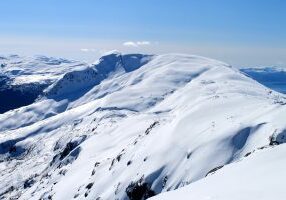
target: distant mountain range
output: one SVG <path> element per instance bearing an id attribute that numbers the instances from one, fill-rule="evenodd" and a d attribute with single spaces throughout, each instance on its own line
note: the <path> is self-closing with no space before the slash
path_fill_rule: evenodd
<path id="1" fill-rule="evenodd" d="M 3 113 L 13 109 L 28 105 L 34 102 L 39 96 L 43 95 L 44 90 L 54 83 L 60 77 L 65 75 L 67 77 L 72 75 L 72 73 L 81 73 L 76 71 L 89 66 L 87 63 L 60 58 L 56 58 L 43 56 L 23 57 L 16 55 L 11 55 L 7 56 L 0 56 L 0 99 L 3 99 L 0 103 L 0 113 Z M 266 67 L 264 68 L 244 68 L 240 69 L 243 73 L 264 85 L 274 90 L 282 93 L 286 93 L 286 69 L 275 67 Z M 92 76 L 92 71 L 85 72 L 88 76 Z M 85 88 L 89 83 L 85 81 L 82 83 Z M 90 77 L 90 80 L 97 82 L 98 79 L 95 80 Z M 105 65 L 101 68 L 107 67 Z"/>
<path id="2" fill-rule="evenodd" d="M 272 67 L 268 67 L 264 68 L 244 68 L 240 70 L 245 73 L 257 81 L 272 89 L 285 94 L 286 92 L 286 68 Z"/>

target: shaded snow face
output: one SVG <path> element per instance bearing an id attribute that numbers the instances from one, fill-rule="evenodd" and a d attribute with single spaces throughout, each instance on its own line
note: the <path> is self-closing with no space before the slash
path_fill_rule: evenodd
<path id="1" fill-rule="evenodd" d="M 131 72 L 139 68 L 146 63 L 151 60 L 152 56 L 138 54 L 122 55 L 118 53 L 108 55 L 104 56 L 95 64 L 75 71 L 72 71 L 67 73 L 60 79 L 52 85 L 44 92 L 44 96 L 49 98 L 53 98 L 59 100 L 67 98 L 71 101 L 74 101 L 82 96 L 95 86 L 100 84 L 104 80 L 113 77 L 119 76 L 123 74 Z"/>
<path id="2" fill-rule="evenodd" d="M 47 95 L 51 91 L 57 91 L 54 96 L 43 98 L 29 106 L 0 115 L 0 171 L 1 181 L 0 194 L 2 198 L 36 199 L 145 199 L 201 180 L 213 173 L 223 169 L 225 165 L 236 162 L 251 152 L 260 148 L 269 148 L 274 145 L 284 143 L 286 138 L 286 126 L 285 121 L 286 105 L 285 96 L 263 86 L 222 62 L 196 56 L 175 54 L 162 55 L 149 57 L 138 55 L 125 55 L 112 54 L 104 57 L 96 64 L 69 72 L 48 88 Z M 86 90 L 84 83 L 91 83 Z M 69 98 L 72 93 L 77 98 Z"/>
<path id="3" fill-rule="evenodd" d="M 286 173 L 284 169 L 286 161 L 285 156 L 286 150 L 286 146 L 284 143 L 283 145 L 257 150 L 238 162 L 225 166 L 212 174 L 206 178 L 175 191 L 164 193 L 153 198 L 150 199 L 155 200 L 172 200 L 179 199 L 184 200 L 195 199 L 199 199 L 242 200 L 240 199 L 246 200 L 261 199 L 265 200 L 280 199 L 286 199 L 286 194 L 284 190 L 284 180 Z"/>
<path id="4" fill-rule="evenodd" d="M 49 84 L 41 84 L 35 83 L 23 84 L 15 86 L 11 86 L 8 81 L 2 84 L 0 82 L 0 100 L 1 98 L 0 105 L 0 114 L 7 112 L 7 111 L 32 104 L 48 85 Z"/>

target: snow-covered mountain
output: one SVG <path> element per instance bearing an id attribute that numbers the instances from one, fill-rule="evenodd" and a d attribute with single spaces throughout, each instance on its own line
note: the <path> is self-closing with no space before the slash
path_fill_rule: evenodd
<path id="1" fill-rule="evenodd" d="M 23 57 L 16 55 L 11 55 L 7 56 L 0 56 L 0 113 L 3 113 L 12 109 L 28 105 L 34 102 L 39 95 L 42 94 L 43 90 L 46 88 L 58 79 L 64 74 L 70 71 L 82 66 L 86 66 L 87 64 L 80 62 L 76 61 L 72 61 L 60 58 L 55 58 L 43 56 L 27 57 Z"/>
<path id="2" fill-rule="evenodd" d="M 136 54 L 122 55 L 116 52 L 103 57 L 95 64 L 69 69 L 46 88 L 35 103 L 5 113 L 0 116 L 0 198 L 5 199 L 108 199 L 145 199 L 166 191 L 167 193 L 157 198 L 178 199 L 176 195 L 197 195 L 205 186 L 209 188 L 211 199 L 229 199 L 228 193 L 239 196 L 246 186 L 238 183 L 234 189 L 229 189 L 222 198 L 211 192 L 214 184 L 218 187 L 224 187 L 228 180 L 240 176 L 236 173 L 241 166 L 241 175 L 250 175 L 248 170 L 255 170 L 262 165 L 266 167 L 252 175 L 254 179 L 265 171 L 277 170 L 277 174 L 268 180 L 275 181 L 284 163 L 282 157 L 286 135 L 286 96 L 273 91 L 241 73 L 227 64 L 214 60 L 198 56 L 174 54 L 153 56 Z M 269 184 L 258 184 L 249 190 L 258 195 L 262 190 L 271 192 L 275 189 L 276 195 L 284 196 L 283 190 L 278 190 Z M 168 193 L 186 185 L 186 189 Z M 225 181 L 220 182 L 220 176 L 225 173 Z M 274 165 L 273 169 L 268 161 L 273 161 Z M 281 170 L 281 181 L 285 177 Z M 246 178 L 242 181 L 250 183 Z M 272 153 L 274 157 L 268 160 Z"/>

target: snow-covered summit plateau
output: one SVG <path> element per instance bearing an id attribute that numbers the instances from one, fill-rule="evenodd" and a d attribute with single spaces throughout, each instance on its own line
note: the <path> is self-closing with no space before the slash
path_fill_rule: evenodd
<path id="1" fill-rule="evenodd" d="M 198 56 L 176 54 L 156 55 L 127 54 L 112 53 L 103 57 L 93 65 L 84 64 L 64 72 L 45 88 L 35 102 L 27 106 L 15 109 L 0 115 L 0 199 L 92 199 L 103 200 L 124 199 L 137 200 L 146 199 L 162 192 L 167 192 L 154 198 L 159 199 L 205 199 L 226 200 L 233 196 L 237 199 L 271 199 L 273 193 L 281 199 L 285 199 L 285 191 L 281 188 L 286 177 L 285 168 L 286 162 L 284 142 L 286 141 L 286 100 L 285 95 L 275 92 L 243 74 L 238 70 L 222 62 Z M 186 187 L 173 192 L 168 192 L 184 186 Z M 271 184 L 267 182 L 280 182 L 280 184 Z M 269 174 L 273 170 L 273 177 Z"/>

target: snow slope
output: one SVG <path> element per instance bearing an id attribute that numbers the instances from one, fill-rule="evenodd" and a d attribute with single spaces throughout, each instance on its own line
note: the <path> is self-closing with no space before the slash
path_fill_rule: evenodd
<path id="1" fill-rule="evenodd" d="M 284 144 L 273 148 L 260 150 L 249 156 L 235 163 L 233 163 L 222 168 L 212 175 L 210 175 L 203 179 L 183 188 L 170 192 L 164 193 L 153 198 L 150 199 L 155 200 L 168 200 L 177 199 L 186 200 L 190 199 L 211 200 L 252 200 L 257 199 L 264 200 L 281 199 L 286 199 L 286 193 L 284 187 L 284 182 L 286 175 L 285 168 L 286 158 L 285 160 L 286 145 Z"/>
<path id="2" fill-rule="evenodd" d="M 235 162 L 254 150 L 278 143 L 284 143 L 286 134 L 286 101 L 285 96 L 267 88 L 226 64 L 212 59 L 189 55 L 171 54 L 155 56 L 141 55 L 122 55 L 114 53 L 104 57 L 93 66 L 69 72 L 50 86 L 43 97 L 34 104 L 0 115 L 0 176 L 2 177 L 0 185 L 0 196 L 4 199 L 9 198 L 28 199 L 145 199 L 159 193 L 176 189 L 204 178 L 208 172 L 217 167 Z M 85 70 L 94 70 L 90 74 Z M 102 72 L 99 66 L 104 66 Z M 88 88 L 83 83 L 87 81 Z"/>

